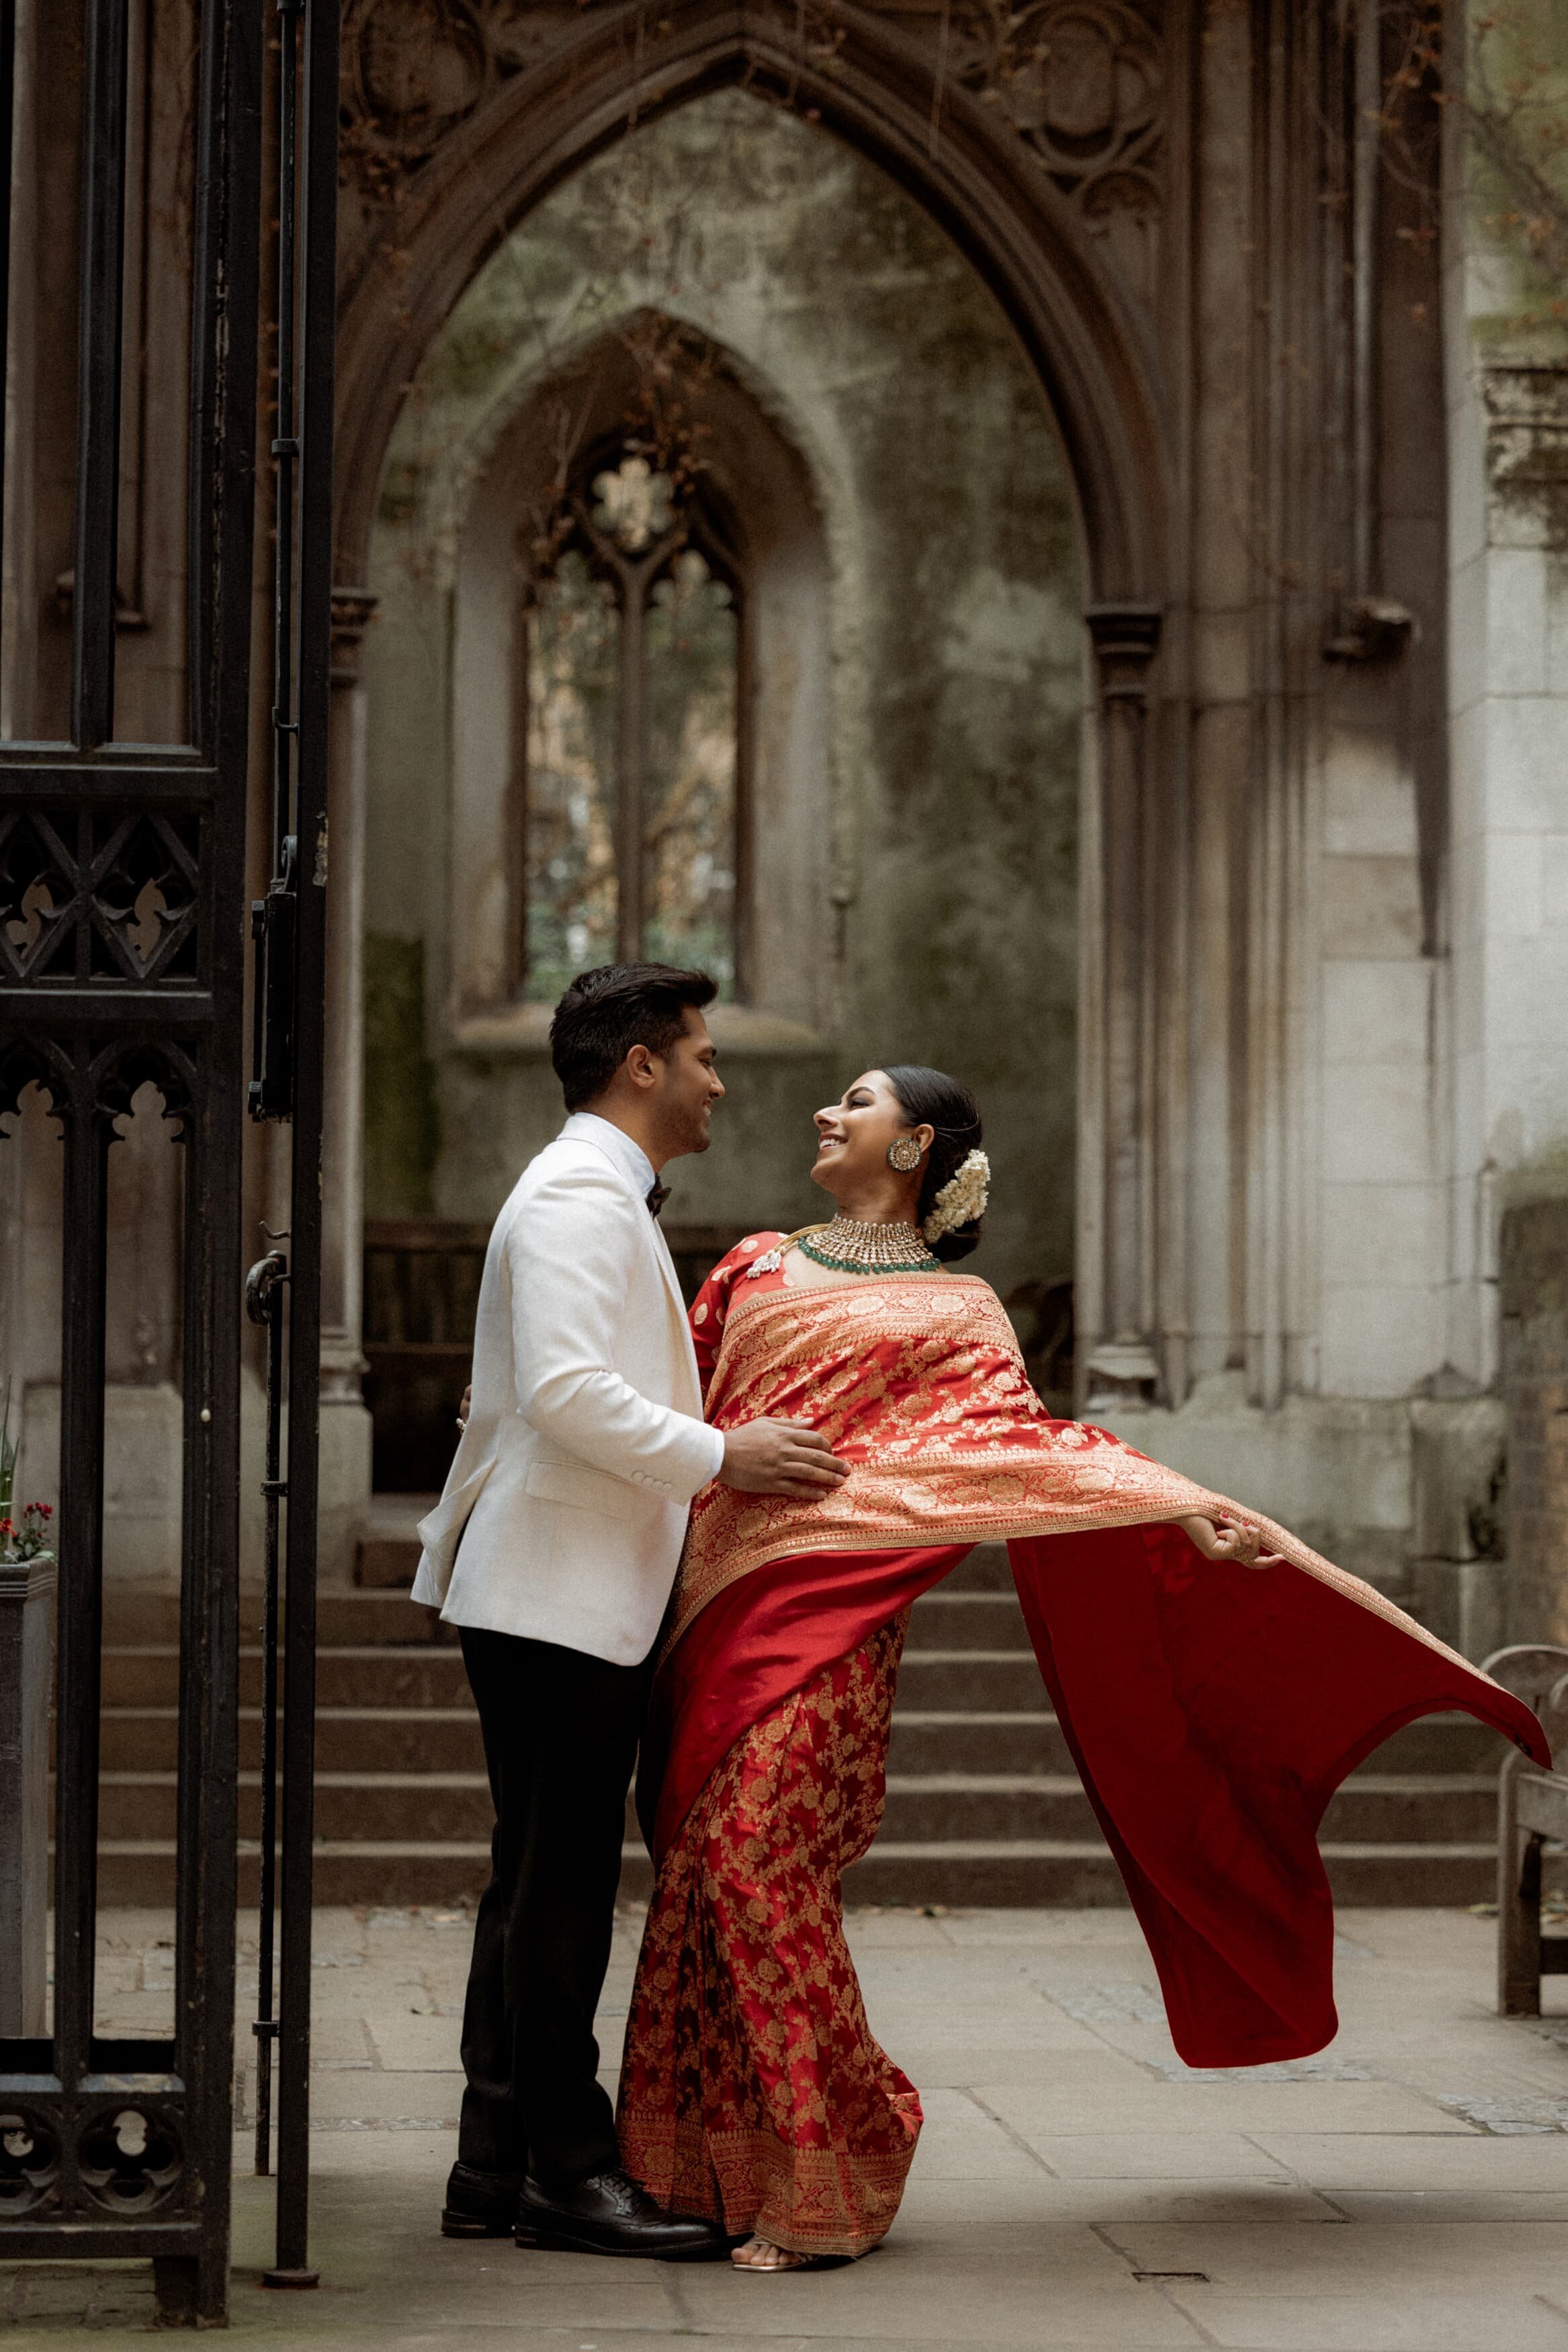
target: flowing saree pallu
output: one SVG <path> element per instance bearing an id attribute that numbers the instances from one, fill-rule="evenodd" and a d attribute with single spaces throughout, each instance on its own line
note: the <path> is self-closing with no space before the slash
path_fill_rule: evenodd
<path id="1" fill-rule="evenodd" d="M 791 1690 L 895 1617 L 977 1540 L 1005 1540 L 1041 1675 L 1154 1955 L 1177 2051 L 1190 2064 L 1234 2066 L 1308 2055 L 1333 2037 L 1332 1903 L 1315 1831 L 1338 1782 L 1393 1730 L 1426 1712 L 1466 1710 L 1545 1762 L 1546 1744 L 1531 1712 L 1363 1581 L 1335 1568 L 1276 1525 L 1148 1459 L 1103 1430 L 1050 1420 L 1028 1382 L 1011 1327 L 989 1286 L 961 1275 L 885 1280 L 819 1291 L 743 1278 L 743 1253 L 733 1253 L 698 1297 L 713 1320 L 729 1305 L 709 1391 L 708 1417 L 722 1428 L 765 1414 L 810 1421 L 852 1469 L 838 1491 L 814 1503 L 710 1486 L 697 1498 L 657 1675 L 639 1796 L 656 1859 L 668 1850 L 706 1780 L 738 1737 Z M 1248 1519 L 1287 1564 L 1265 1572 L 1206 1560 L 1170 1518 L 1181 1513 Z"/>

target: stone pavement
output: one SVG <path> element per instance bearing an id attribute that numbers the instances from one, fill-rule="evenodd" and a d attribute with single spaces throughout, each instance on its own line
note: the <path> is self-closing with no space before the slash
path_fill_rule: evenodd
<path id="1" fill-rule="evenodd" d="M 1278 2352 L 1568 2352 L 1568 1979 L 1548 1985 L 1557 2016 L 1504 2023 L 1492 2013 L 1493 1923 L 1456 1910 L 1342 1912 L 1339 2041 L 1317 2060 L 1235 2074 L 1191 2073 L 1174 2057 L 1143 1941 L 1125 1910 L 852 1914 L 851 1928 L 874 2030 L 922 2087 L 927 2123 L 904 2206 L 887 2244 L 851 2269 L 772 2278 L 442 2242 L 434 2224 L 460 2094 L 455 2048 L 469 1923 L 455 1913 L 325 1911 L 318 1915 L 313 2254 L 324 2274 L 319 2294 L 279 2295 L 256 2284 L 270 2248 L 271 2185 L 250 2177 L 248 2141 L 237 2139 L 235 2336 L 261 2352 L 516 2345 L 544 2352 L 668 2352 L 696 2336 L 718 2352 L 852 2352 L 886 2345 L 1144 2352 L 1207 2346 Z M 152 2310 L 141 2272 L 0 2271 L 0 2330 L 9 2345 L 82 2326 L 129 2344 Z M 116 2022 L 153 2025 L 169 1995 L 155 1914 L 110 1917 Z M 614 2065 L 635 1951 L 636 1913 L 622 1917 L 601 2016 L 607 2065 Z"/>

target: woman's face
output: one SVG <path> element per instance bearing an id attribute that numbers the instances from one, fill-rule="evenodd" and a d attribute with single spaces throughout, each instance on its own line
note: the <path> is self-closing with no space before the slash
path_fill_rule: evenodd
<path id="1" fill-rule="evenodd" d="M 837 1104 L 821 1108 L 813 1117 L 820 1142 L 811 1179 L 841 1202 L 869 1189 L 894 1187 L 909 1194 L 911 1204 L 918 1193 L 925 1164 L 904 1175 L 890 1168 L 887 1159 L 888 1149 L 898 1137 L 914 1136 L 925 1154 L 935 1134 L 930 1125 L 912 1125 L 883 1072 L 873 1069 L 855 1079 Z"/>

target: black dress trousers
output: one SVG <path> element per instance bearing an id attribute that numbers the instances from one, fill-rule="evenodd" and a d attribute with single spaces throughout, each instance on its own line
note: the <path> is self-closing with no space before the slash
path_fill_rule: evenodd
<path id="1" fill-rule="evenodd" d="M 629 1784 L 645 1715 L 653 1659 L 627 1668 L 541 1641 L 463 1627 L 462 1653 L 479 1715 L 496 1814 L 490 1882 L 479 1904 L 461 2040 L 466 2083 L 461 2114 L 458 2160 L 480 2171 L 530 2172 L 548 2188 L 563 2189 L 619 2163 L 612 2103 L 599 2081 L 594 2017 L 610 1956 Z"/>

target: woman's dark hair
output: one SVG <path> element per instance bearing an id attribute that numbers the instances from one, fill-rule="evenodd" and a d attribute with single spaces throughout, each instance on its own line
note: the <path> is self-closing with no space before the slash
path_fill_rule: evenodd
<path id="1" fill-rule="evenodd" d="M 683 1033 L 685 1009 L 706 1007 L 717 994 L 716 983 L 704 972 L 656 963 L 639 962 L 597 968 L 576 975 L 556 1006 L 549 1033 L 552 1063 L 570 1112 L 584 1108 L 604 1093 L 631 1049 L 640 1044 L 658 1058 L 668 1058 Z"/>
<path id="2" fill-rule="evenodd" d="M 936 1197 L 971 1151 L 982 1146 L 983 1129 L 978 1106 L 971 1093 L 962 1083 L 937 1070 L 921 1066 L 883 1065 L 883 1070 L 910 1125 L 929 1124 L 935 1131 L 918 1198 L 917 1224 L 930 1213 Z M 938 1258 L 947 1263 L 970 1255 L 980 1240 L 982 1219 L 977 1218 L 939 1237 L 931 1246 Z"/>

